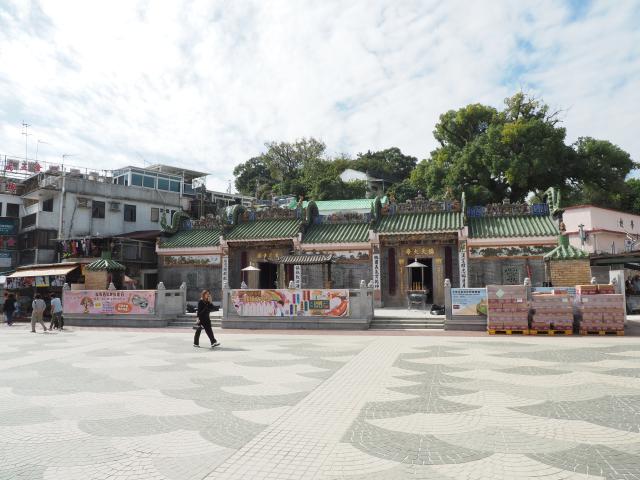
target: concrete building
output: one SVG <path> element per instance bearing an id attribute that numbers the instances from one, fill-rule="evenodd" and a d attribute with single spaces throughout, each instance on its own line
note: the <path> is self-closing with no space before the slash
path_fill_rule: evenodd
<path id="1" fill-rule="evenodd" d="M 640 249 L 640 216 L 628 213 L 591 205 L 579 205 L 564 208 L 563 220 L 570 243 L 574 247 L 582 248 L 592 254 L 615 254 Z"/>

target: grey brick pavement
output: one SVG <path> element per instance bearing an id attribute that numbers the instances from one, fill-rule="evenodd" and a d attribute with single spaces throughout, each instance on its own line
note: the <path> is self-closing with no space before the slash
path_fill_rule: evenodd
<path id="1" fill-rule="evenodd" d="M 25 327 L 0 327 L 0 479 L 166 479 L 332 479 L 367 480 L 404 478 L 419 479 L 640 479 L 640 339 L 615 337 L 563 338 L 531 337 L 487 338 L 347 335 L 219 334 L 224 347 L 214 350 L 191 348 L 191 332 L 80 329 L 64 333 L 32 334 Z"/>

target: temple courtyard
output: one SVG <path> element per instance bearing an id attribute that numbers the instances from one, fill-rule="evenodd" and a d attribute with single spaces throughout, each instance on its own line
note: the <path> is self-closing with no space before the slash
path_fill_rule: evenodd
<path id="1" fill-rule="evenodd" d="M 26 324 L 0 328 L 0 479 L 173 479 L 368 479 L 640 479 L 640 336 L 573 337 L 457 335 L 378 332 L 217 332 L 221 348 L 192 348 L 192 330 L 70 328 L 64 332 L 32 334 Z"/>

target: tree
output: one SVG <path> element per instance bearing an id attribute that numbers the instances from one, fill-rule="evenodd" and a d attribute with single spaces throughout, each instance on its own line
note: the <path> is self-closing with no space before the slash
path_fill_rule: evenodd
<path id="1" fill-rule="evenodd" d="M 350 168 L 367 173 L 372 177 L 382 179 L 389 185 L 402 181 L 410 176 L 411 172 L 415 167 L 417 163 L 417 158 L 402 153 L 400 149 L 396 147 L 374 152 L 369 151 L 358 154 L 357 158 L 351 163 Z"/>
<path id="2" fill-rule="evenodd" d="M 564 177 L 567 171 L 565 136 L 565 130 L 558 126 L 558 113 L 549 111 L 548 106 L 522 92 L 505 100 L 505 108 L 501 112 L 489 106 L 474 104 L 441 115 L 434 131 L 434 136 L 441 146 L 433 151 L 429 159 L 422 162 L 412 177 L 415 184 L 423 187 L 429 196 L 443 196 L 449 191 L 459 198 L 464 190 L 470 203 L 498 202 L 507 197 L 512 201 L 523 201 L 531 191 L 544 189 L 556 183 L 559 176 Z"/>
<path id="3" fill-rule="evenodd" d="M 234 168 L 233 173 L 235 177 L 235 184 L 236 190 L 244 195 L 254 196 L 257 190 L 260 198 L 268 193 L 275 182 L 275 180 L 271 178 L 269 168 L 261 156 L 259 157 L 254 157 L 245 162 L 238 165 Z"/>
<path id="4" fill-rule="evenodd" d="M 506 99 L 504 109 L 499 111 L 489 106 L 474 104 L 441 115 L 433 133 L 440 146 L 430 154 L 429 158 L 419 163 L 411 176 L 411 183 L 433 198 L 444 197 L 451 194 L 458 198 L 464 191 L 469 204 L 499 202 L 505 198 L 515 201 L 523 201 L 531 194 L 539 194 L 550 186 L 557 186 L 570 201 L 588 198 L 602 202 L 616 200 L 616 193 L 621 191 L 626 176 L 635 166 L 628 154 L 609 142 L 582 137 L 572 146 L 565 145 L 566 130 L 560 126 L 559 112 L 551 111 L 547 105 L 531 96 L 521 92 Z"/>
<path id="5" fill-rule="evenodd" d="M 414 185 L 414 183 L 410 179 L 406 179 L 401 182 L 395 184 L 387 190 L 387 195 L 395 198 L 397 202 L 405 202 L 406 200 L 416 198 L 418 193 L 420 189 Z"/>
<path id="6" fill-rule="evenodd" d="M 629 205 L 629 196 L 633 197 L 636 186 L 635 182 L 631 180 L 624 182 L 630 171 L 638 166 L 625 151 L 608 141 L 594 139 L 590 137 L 580 137 L 571 147 L 572 163 L 578 171 L 584 174 L 573 177 L 566 189 L 565 200 L 568 204 L 590 203 L 615 208 L 634 208 Z"/>
<path id="7" fill-rule="evenodd" d="M 313 138 L 302 138 L 292 143 L 288 142 L 274 142 L 266 143 L 267 151 L 261 155 L 265 163 L 269 166 L 272 177 L 280 180 L 299 177 L 303 168 L 310 162 L 322 158 L 326 148 L 324 143 Z"/>

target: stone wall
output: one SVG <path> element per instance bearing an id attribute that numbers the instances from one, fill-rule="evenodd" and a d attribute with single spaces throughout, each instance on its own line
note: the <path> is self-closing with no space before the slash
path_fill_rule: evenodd
<path id="1" fill-rule="evenodd" d="M 174 265 L 165 267 L 160 261 L 158 271 L 159 281 L 162 281 L 167 289 L 178 289 L 183 282 L 187 284 L 187 302 L 193 302 L 199 300 L 201 291 L 207 289 L 211 291 L 213 301 L 221 301 L 221 266 Z"/>
<path id="2" fill-rule="evenodd" d="M 527 259 L 521 258 L 490 258 L 484 259 L 474 258 L 470 258 L 468 263 L 469 281 L 469 287 L 474 288 L 483 287 L 487 285 L 514 284 L 522 284 L 527 276 Z M 545 281 L 545 277 L 544 262 L 542 258 L 529 258 L 528 262 L 531 273 L 531 282 L 532 286 L 542 286 Z"/>
<path id="3" fill-rule="evenodd" d="M 591 272 L 590 263 L 588 259 L 582 260 L 551 261 L 549 266 L 552 285 L 555 286 L 571 286 L 589 284 L 591 277 Z"/>
<path id="4" fill-rule="evenodd" d="M 372 279 L 372 261 L 368 259 L 358 263 L 348 262 L 350 263 L 342 263 L 338 262 L 331 265 L 332 280 L 333 280 L 332 288 L 350 288 L 354 289 L 360 287 L 360 281 L 364 280 L 367 285 Z M 302 268 L 302 288 L 320 288 L 324 285 L 323 281 L 327 267 L 324 265 L 304 265 Z"/>

